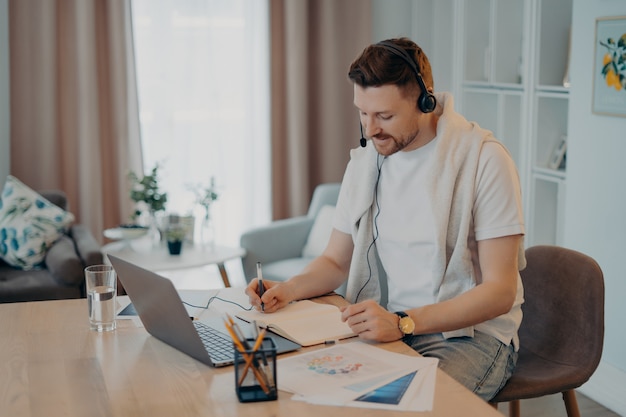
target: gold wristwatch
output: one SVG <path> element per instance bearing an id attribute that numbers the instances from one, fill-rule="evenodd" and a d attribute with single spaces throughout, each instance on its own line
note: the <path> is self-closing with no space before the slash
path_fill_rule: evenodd
<path id="1" fill-rule="evenodd" d="M 403 311 L 399 311 L 394 313 L 399 317 L 398 327 L 404 336 L 412 335 L 415 329 L 415 324 L 411 317 Z"/>

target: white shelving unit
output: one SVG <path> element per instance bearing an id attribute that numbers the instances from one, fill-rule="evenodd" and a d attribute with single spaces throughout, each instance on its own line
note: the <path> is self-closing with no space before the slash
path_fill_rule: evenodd
<path id="1" fill-rule="evenodd" d="M 531 60 L 531 77 L 533 88 L 530 92 L 532 107 L 529 120 L 532 130 L 529 140 L 531 157 L 529 197 L 526 203 L 528 236 L 527 245 L 554 244 L 561 245 L 563 241 L 563 218 L 566 187 L 566 165 L 559 169 L 554 169 L 549 166 L 550 160 L 561 141 L 567 138 L 569 89 L 565 88 L 569 57 L 569 45 L 572 10 L 572 0 L 531 0 L 532 4 L 531 40 L 533 45 Z"/>
<path id="2" fill-rule="evenodd" d="M 517 0 L 467 0 L 461 3 L 463 8 L 464 84 L 469 85 L 483 86 L 487 88 L 514 88 L 521 89 L 522 73 L 523 65 L 522 60 L 523 22 L 524 2 Z"/>
<path id="3" fill-rule="evenodd" d="M 523 113 L 523 95 L 522 91 L 501 88 L 489 89 L 464 86 L 462 96 L 463 109 L 462 113 L 467 119 L 476 121 L 483 127 L 491 130 L 496 138 L 505 144 L 517 165 L 521 164 L 524 151 L 522 133 L 521 117 Z"/>
<path id="4" fill-rule="evenodd" d="M 459 111 L 469 119 L 494 132 L 495 136 L 507 146 L 519 170 L 522 183 L 527 228 L 526 245 L 547 244 L 561 244 L 563 235 L 563 205 L 566 188 L 566 169 L 550 169 L 550 161 L 556 148 L 567 135 L 567 125 L 569 92 L 563 83 L 566 76 L 569 52 L 569 32 L 571 24 L 572 0 L 457 0 L 453 6 L 458 16 L 456 33 L 463 52 L 460 92 L 456 92 Z"/>

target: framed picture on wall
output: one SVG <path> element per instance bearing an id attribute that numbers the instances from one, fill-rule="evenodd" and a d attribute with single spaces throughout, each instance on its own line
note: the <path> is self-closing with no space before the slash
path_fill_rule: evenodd
<path id="1" fill-rule="evenodd" d="M 594 70 L 593 113 L 626 117 L 626 16 L 606 17 L 596 19 Z"/>

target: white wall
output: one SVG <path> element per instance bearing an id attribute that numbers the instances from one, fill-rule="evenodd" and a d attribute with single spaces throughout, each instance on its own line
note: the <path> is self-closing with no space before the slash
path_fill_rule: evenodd
<path id="1" fill-rule="evenodd" d="M 10 125 L 9 86 L 9 60 L 8 39 L 9 35 L 8 30 L 8 0 L 0 0 L 0 191 L 3 186 L 6 177 L 10 171 Z"/>
<path id="2" fill-rule="evenodd" d="M 371 5 L 373 18 L 372 25 L 372 42 L 377 42 L 385 39 L 405 36 L 410 37 L 412 28 L 411 0 L 397 0 L 393 1 L 383 0 L 372 0 Z"/>
<path id="3" fill-rule="evenodd" d="M 605 337 L 603 358 L 600 367 L 589 382 L 581 390 L 622 415 L 626 415 L 626 313 L 626 208 L 625 160 L 626 152 L 626 118 L 597 115 L 592 113 L 595 46 L 595 25 L 597 17 L 614 16 L 626 16 L 626 0 L 573 0 L 572 49 L 570 68 L 571 84 L 569 112 L 567 163 L 567 183 L 564 245 L 588 254 L 597 260 L 604 272 L 606 292 L 605 305 Z"/>
<path id="4" fill-rule="evenodd" d="M 429 58 L 434 76 L 435 91 L 455 91 L 454 74 L 455 67 L 453 61 L 456 48 L 453 38 L 453 32 L 449 29 L 454 22 L 455 16 L 450 13 L 453 0 L 371 0 L 373 18 L 372 25 L 372 42 L 377 42 L 385 39 L 405 36 L 410 38 L 420 46 Z"/>

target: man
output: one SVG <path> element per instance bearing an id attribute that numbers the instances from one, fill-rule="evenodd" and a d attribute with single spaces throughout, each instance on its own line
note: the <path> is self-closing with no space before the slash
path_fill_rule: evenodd
<path id="1" fill-rule="evenodd" d="M 359 111 L 362 128 L 370 143 L 353 151 L 343 179 L 330 240 L 323 254 L 311 262 L 302 273 L 283 283 L 265 282 L 266 290 L 261 299 L 257 294 L 257 281 L 253 280 L 246 290 L 252 304 L 270 313 L 295 300 L 321 295 L 338 287 L 347 279 L 347 298 L 354 304 L 342 309 L 342 317 L 361 339 L 384 342 L 400 339 L 424 356 L 437 357 L 442 369 L 485 400 L 492 399 L 511 375 L 517 358 L 517 333 L 522 317 L 523 290 L 519 272 L 525 265 L 523 246 L 524 227 L 518 174 L 508 152 L 489 132 L 470 122 L 454 111 L 452 97 L 448 94 L 433 94 L 432 72 L 427 57 L 416 44 L 405 38 L 384 41 L 366 48 L 350 67 L 349 77 L 354 84 L 354 103 Z M 384 270 L 389 290 L 387 309 L 378 304 L 380 289 L 377 256 Z"/>

